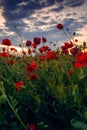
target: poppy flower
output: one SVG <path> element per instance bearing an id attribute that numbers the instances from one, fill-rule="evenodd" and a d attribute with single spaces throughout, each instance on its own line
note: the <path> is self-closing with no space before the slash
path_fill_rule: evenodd
<path id="1" fill-rule="evenodd" d="M 26 70 L 29 74 L 30 73 L 38 69 L 37 65 L 35 61 L 32 61 L 27 67 L 26 65 Z"/>
<path id="2" fill-rule="evenodd" d="M 12 51 L 18 52 L 17 51 L 16 49 L 12 47 L 12 48 L 9 49 Z"/>
<path id="3" fill-rule="evenodd" d="M 36 43 L 32 43 L 32 47 L 35 48 L 37 47 L 37 44 Z"/>
<path id="4" fill-rule="evenodd" d="M 29 46 L 27 47 L 31 46 L 32 42 L 28 40 L 27 42 L 26 40 L 26 46 Z"/>
<path id="5" fill-rule="evenodd" d="M 45 60 L 45 56 L 42 55 L 38 57 L 38 60 L 43 61 Z"/>
<path id="6" fill-rule="evenodd" d="M 60 22 L 58 25 L 57 23 L 57 28 L 61 30 L 62 28 L 63 30 L 63 26 Z"/>
<path id="7" fill-rule="evenodd" d="M 14 61 L 13 60 L 9 60 L 8 63 L 9 65 L 13 65 L 14 63 Z"/>
<path id="8" fill-rule="evenodd" d="M 31 54 L 31 49 L 28 49 L 28 54 Z"/>
<path id="9" fill-rule="evenodd" d="M 83 65 L 81 63 L 77 62 L 75 62 L 74 65 L 75 68 L 81 68 Z"/>
<path id="10" fill-rule="evenodd" d="M 65 42 L 64 45 L 67 49 L 70 48 L 74 47 L 73 46 L 73 44 L 70 40 L 70 44 L 69 42 Z"/>
<path id="11" fill-rule="evenodd" d="M 42 37 L 42 42 L 45 43 L 47 42 L 45 41 L 47 41 L 45 37 Z"/>
<path id="12" fill-rule="evenodd" d="M 2 51 L 5 52 L 5 48 L 2 48 Z"/>
<path id="13" fill-rule="evenodd" d="M 28 130 L 37 130 L 36 125 L 34 124 L 30 124 Z"/>
<path id="14" fill-rule="evenodd" d="M 39 48 L 40 53 L 46 52 L 52 50 L 47 46 L 41 46 L 43 47 Z"/>
<path id="15" fill-rule="evenodd" d="M 39 37 L 35 37 L 34 39 L 34 43 L 38 45 L 40 44 L 41 40 Z"/>
<path id="16" fill-rule="evenodd" d="M 38 79 L 38 75 L 36 74 L 31 74 L 30 76 L 30 80 L 37 80 Z"/>
<path id="17" fill-rule="evenodd" d="M 1 54 L 0 52 L 0 56 L 5 57 L 9 57 L 11 55 L 7 52 L 2 52 Z"/>
<path id="18" fill-rule="evenodd" d="M 11 46 L 12 44 L 10 40 L 6 38 L 7 39 L 3 39 L 2 41 L 2 45 L 4 45 Z"/>
<path id="19" fill-rule="evenodd" d="M 71 54 L 75 55 L 79 52 L 79 48 L 75 47 L 73 48 L 71 48 L 70 51 Z"/>
<path id="20" fill-rule="evenodd" d="M 68 48 L 65 44 L 64 46 L 61 46 L 61 53 L 65 54 L 69 54 Z"/>
<path id="21" fill-rule="evenodd" d="M 69 70 L 68 73 L 69 76 L 73 75 L 74 71 L 75 70 Z"/>
<path id="22" fill-rule="evenodd" d="M 20 82 L 16 82 L 16 84 L 15 84 L 18 92 L 19 91 L 23 88 L 23 85 L 26 84 L 22 81 L 18 81 Z"/>
<path id="23" fill-rule="evenodd" d="M 48 60 L 48 61 L 53 59 L 57 59 L 58 57 L 57 52 L 55 51 L 48 51 L 46 54 L 46 60 Z"/>
<path id="24" fill-rule="evenodd" d="M 80 68 L 83 66 L 86 66 L 87 68 L 87 52 L 83 52 L 85 53 L 81 53 L 76 56 L 76 60 L 75 67 Z"/>

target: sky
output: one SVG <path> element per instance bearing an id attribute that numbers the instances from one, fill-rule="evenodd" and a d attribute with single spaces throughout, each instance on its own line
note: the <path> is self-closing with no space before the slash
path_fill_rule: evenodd
<path id="1" fill-rule="evenodd" d="M 65 32 L 67 33 L 66 29 L 68 28 L 69 30 L 69 34 L 72 35 L 73 35 L 74 32 L 76 32 L 76 34 L 75 38 L 79 40 L 79 44 L 80 43 L 84 41 L 87 41 L 87 0 L 0 0 L 0 44 L 3 38 L 9 38 L 14 46 L 19 46 L 20 43 L 21 45 L 21 39 L 24 44 L 27 40 L 29 40 L 33 41 L 33 38 L 36 37 L 43 37 L 43 36 L 47 38 L 47 42 L 49 43 L 51 42 L 56 43 L 59 45 L 63 44 L 63 42 L 65 42 L 70 39 L 65 35 L 63 30 L 59 30 L 55 27 L 58 23 L 62 23 L 64 27 Z"/>

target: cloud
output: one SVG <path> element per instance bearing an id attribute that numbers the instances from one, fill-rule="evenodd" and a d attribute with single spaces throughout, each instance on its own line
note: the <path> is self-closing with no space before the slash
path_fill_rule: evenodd
<path id="1" fill-rule="evenodd" d="M 61 23 L 64 25 L 64 29 L 69 28 L 71 33 L 76 32 L 77 32 L 77 36 L 83 37 L 85 35 L 85 31 L 84 30 L 86 26 L 87 20 L 87 13 L 86 9 L 87 1 L 85 0 L 77 0 L 79 1 L 73 0 L 67 0 L 69 1 L 63 0 L 37 0 L 37 2 L 34 0 L 13 0 L 15 1 L 8 0 L 4 0 L 6 1 L 2 1 L 0 5 L 0 16 L 1 22 L 0 20 L 0 25 L 2 28 L 0 27 L 0 32 L 1 30 L 2 34 L 0 34 L 0 37 L 3 38 L 6 36 L 11 38 L 14 42 L 13 43 L 17 45 L 18 43 L 18 46 L 20 42 L 20 38 L 19 37 L 15 31 L 14 26 L 17 26 L 18 32 L 23 38 L 25 40 L 29 38 L 31 41 L 35 36 L 39 36 L 40 37 L 44 35 L 47 36 L 49 42 L 50 41 L 55 41 L 61 39 L 59 40 L 63 41 L 68 39 L 65 37 L 63 32 L 57 29 L 56 28 L 57 23 Z M 17 39 L 18 37 L 18 41 Z M 16 44 L 15 42 L 16 40 Z M 62 35 L 64 36 L 61 36 Z"/>
<path id="2" fill-rule="evenodd" d="M 1 7 L 0 10 L 0 28 L 4 28 L 5 27 L 5 23 L 6 21 L 3 15 L 2 16 L 3 12 L 3 7 Z"/>

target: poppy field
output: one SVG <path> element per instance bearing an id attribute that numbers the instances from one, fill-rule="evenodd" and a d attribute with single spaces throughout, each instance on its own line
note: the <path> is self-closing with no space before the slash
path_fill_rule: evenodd
<path id="1" fill-rule="evenodd" d="M 7 38 L 2 40 L 1 44 L 7 46 L 8 50 L 3 49 L 0 53 L 0 129 L 3 130 L 87 130 L 87 53 L 86 51 L 87 47 L 85 42 L 81 45 L 79 45 L 78 40 L 74 38 L 75 33 L 73 33 L 73 39 L 69 40 L 69 41 L 64 43 L 60 48 L 53 49 L 46 45 L 47 41 L 45 37 L 40 38 L 36 36 L 33 40 L 33 42 L 29 40 L 25 42 L 26 51 L 24 51 L 21 45 L 22 52 L 22 56 L 14 56 L 17 51 L 14 47 L 11 48 L 12 42 Z M 61 32 L 64 27 L 60 22 L 57 27 Z M 11 54 L 11 51 L 14 52 L 14 55 Z"/>

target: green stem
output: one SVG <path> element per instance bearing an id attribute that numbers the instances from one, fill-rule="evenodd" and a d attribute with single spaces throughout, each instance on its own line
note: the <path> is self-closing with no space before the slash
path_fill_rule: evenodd
<path id="1" fill-rule="evenodd" d="M 24 128 L 25 130 L 26 128 L 26 127 L 24 123 L 20 117 L 11 104 L 6 94 L 4 93 L 6 92 L 2 93 L 6 96 L 6 99 L 10 107 L 16 116 L 18 120 L 19 120 L 21 124 Z"/>
<path id="2" fill-rule="evenodd" d="M 70 41 L 71 39 L 65 31 L 63 28 L 63 31 L 66 36 Z"/>

